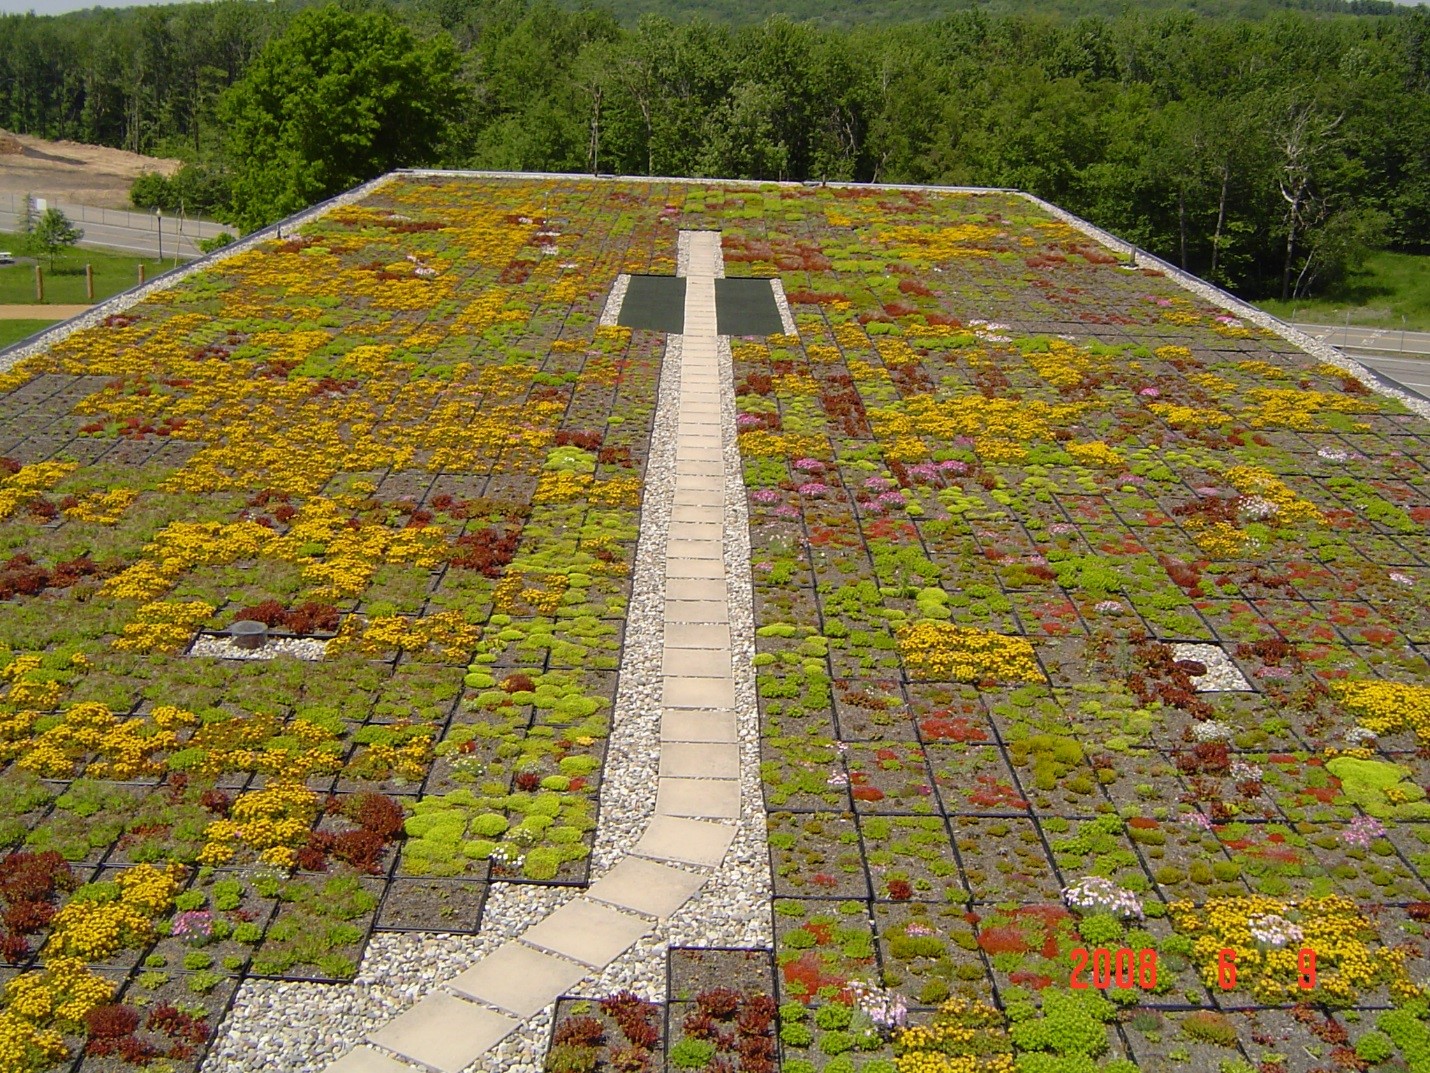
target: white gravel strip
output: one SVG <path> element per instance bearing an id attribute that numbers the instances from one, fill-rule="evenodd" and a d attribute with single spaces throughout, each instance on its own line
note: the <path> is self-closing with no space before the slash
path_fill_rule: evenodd
<path id="1" fill-rule="evenodd" d="M 797 335 L 797 327 L 793 317 L 781 279 L 776 277 L 771 279 L 771 285 L 781 320 L 784 334 L 792 336 Z"/>
<path id="2" fill-rule="evenodd" d="M 680 277 L 685 277 L 689 275 L 690 247 L 687 235 L 683 232 L 679 232 L 677 238 L 677 265 L 676 274 Z"/>
<path id="3" fill-rule="evenodd" d="M 624 273 L 617 276 L 599 319 L 600 327 L 612 327 L 617 326 L 620 312 L 630 281 L 630 276 Z"/>
<path id="4" fill-rule="evenodd" d="M 310 638 L 272 638 L 256 649 L 242 648 L 230 638 L 203 635 L 195 640 L 187 654 L 192 657 L 212 657 L 226 659 L 253 660 L 269 660 L 284 655 L 307 661 L 318 661 L 324 657 L 328 642 L 322 639 Z"/>
<path id="5" fill-rule="evenodd" d="M 632 593 L 628 606 L 618 686 L 601 787 L 601 806 L 592 857 L 593 879 L 617 863 L 638 840 L 655 811 L 659 764 L 663 651 L 666 547 L 675 490 L 676 433 L 679 407 L 682 336 L 669 335 L 662 365 L 648 461 L 643 486 L 639 537 L 633 570 Z"/>
<path id="6" fill-rule="evenodd" d="M 1195 643 L 1180 643 L 1172 646 L 1173 658 L 1178 661 L 1186 660 L 1202 663 L 1207 669 L 1204 674 L 1190 676 L 1195 690 L 1199 692 L 1250 691 L 1252 687 L 1224 650 L 1218 645 Z"/>

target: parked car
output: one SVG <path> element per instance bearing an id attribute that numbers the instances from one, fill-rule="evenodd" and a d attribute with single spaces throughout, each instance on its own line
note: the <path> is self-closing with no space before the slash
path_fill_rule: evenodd
<path id="1" fill-rule="evenodd" d="M 15 263 L 12 253 L 8 251 L 0 251 L 0 265 L 11 264 Z"/>

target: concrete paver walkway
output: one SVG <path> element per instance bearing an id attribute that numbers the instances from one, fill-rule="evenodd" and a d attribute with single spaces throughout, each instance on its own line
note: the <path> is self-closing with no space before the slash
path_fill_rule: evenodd
<path id="1" fill-rule="evenodd" d="M 412 1065 L 445 1073 L 458 1073 L 589 974 L 599 972 L 687 902 L 719 867 L 734 839 L 740 811 L 739 745 L 724 545 L 725 468 L 714 281 L 721 271 L 719 232 L 691 232 L 681 353 L 674 503 L 666 546 L 661 745 L 655 815 L 630 853 L 580 895 L 429 994 L 327 1068 L 332 1073 L 412 1073 Z"/>

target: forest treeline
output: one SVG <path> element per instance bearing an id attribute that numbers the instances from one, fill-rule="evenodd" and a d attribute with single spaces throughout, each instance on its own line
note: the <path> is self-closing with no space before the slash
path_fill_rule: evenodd
<path id="1" fill-rule="evenodd" d="M 647 15 L 628 29 L 605 7 L 568 10 L 544 0 L 366 0 L 326 8 L 220 0 L 212 3 L 0 18 L 0 128 L 182 157 L 191 163 L 175 181 L 140 184 L 139 200 L 178 202 L 250 229 L 397 164 L 608 173 L 1005 186 L 1031 190 L 1182 266 L 1249 296 L 1308 294 L 1332 284 L 1373 248 L 1425 251 L 1430 243 L 1430 17 L 1423 8 L 1372 17 L 1275 11 L 1260 19 L 1205 18 L 1186 12 L 1071 18 L 965 10 L 931 21 L 834 29 L 779 18 L 741 27 Z"/>
<path id="2" fill-rule="evenodd" d="M 993 16 L 1036 14 L 1066 18 L 1113 17 L 1132 12 L 1188 11 L 1204 17 L 1262 18 L 1276 11 L 1289 10 L 1327 14 L 1386 15 L 1397 14 L 1397 5 L 1389 0 L 613 0 L 611 6 L 624 26 L 633 27 L 646 15 L 666 16 L 678 21 L 701 18 L 736 27 L 763 22 L 769 17 L 783 15 L 799 22 L 810 21 L 823 27 L 844 28 L 867 24 L 892 24 L 934 20 L 959 11 L 980 11 Z M 577 11 L 590 0 L 559 0 L 562 6 Z"/>

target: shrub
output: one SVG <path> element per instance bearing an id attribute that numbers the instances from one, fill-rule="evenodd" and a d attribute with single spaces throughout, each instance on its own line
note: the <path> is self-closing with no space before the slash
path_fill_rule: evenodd
<path id="1" fill-rule="evenodd" d="M 209 971 L 197 972 L 189 977 L 187 986 L 191 992 L 202 995 L 210 992 L 223 981 L 224 977 L 219 974 Z"/>
<path id="2" fill-rule="evenodd" d="M 342 832 L 334 837 L 331 852 L 334 857 L 350 865 L 358 871 L 368 874 L 381 874 L 380 860 L 385 842 L 382 836 L 372 830 L 360 829 L 355 831 Z"/>
<path id="3" fill-rule="evenodd" d="M 741 997 L 739 992 L 729 988 L 718 987 L 701 992 L 696 997 L 696 1004 L 703 1013 L 718 1019 L 726 1019 L 734 1016 L 740 1005 Z"/>
<path id="4" fill-rule="evenodd" d="M 1079 935 L 1091 946 L 1105 946 L 1121 938 L 1123 929 L 1119 921 L 1109 913 L 1095 913 L 1084 918 L 1078 925 Z"/>
<path id="5" fill-rule="evenodd" d="M 1115 1014 L 1115 1007 L 1099 995 L 1088 993 L 1077 994 L 1045 990 L 1042 999 L 1042 1017 L 1022 1021 L 1013 1025 L 1010 1031 L 1014 1044 L 1026 1050 L 1042 1050 L 1061 1055 L 1083 1055 L 1094 1057 L 1108 1050 L 1107 1031 L 1103 1023 Z"/>
<path id="6" fill-rule="evenodd" d="M 922 1005 L 937 1006 L 948 998 L 950 993 L 947 983 L 939 979 L 931 979 L 924 982 L 918 991 L 917 998 Z"/>
<path id="7" fill-rule="evenodd" d="M 236 236 L 227 231 L 222 231 L 218 234 L 208 238 L 199 238 L 196 244 L 202 253 L 210 253 L 227 246 L 236 241 Z"/>

